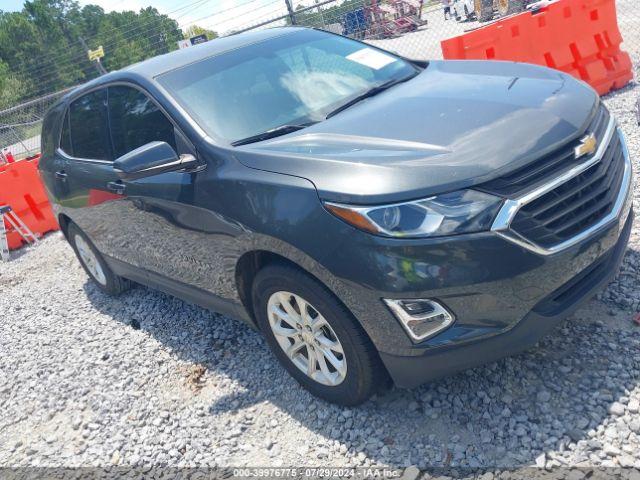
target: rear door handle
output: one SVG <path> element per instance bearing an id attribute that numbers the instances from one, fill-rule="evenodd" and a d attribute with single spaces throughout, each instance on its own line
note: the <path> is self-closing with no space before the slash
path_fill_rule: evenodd
<path id="1" fill-rule="evenodd" d="M 63 170 L 59 171 L 56 171 L 55 173 L 55 177 L 58 179 L 62 180 L 66 180 L 67 176 L 67 173 Z"/>
<path id="2" fill-rule="evenodd" d="M 121 182 L 119 181 L 115 181 L 113 182 L 109 182 L 107 185 L 108 190 L 120 195 L 124 194 L 125 189 L 125 185 Z"/>

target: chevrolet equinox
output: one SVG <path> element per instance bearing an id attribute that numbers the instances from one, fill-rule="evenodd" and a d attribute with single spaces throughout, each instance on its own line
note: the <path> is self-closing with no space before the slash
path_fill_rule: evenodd
<path id="1" fill-rule="evenodd" d="M 520 63 L 473 61 L 413 61 L 360 42 L 322 31 L 291 27 L 235 35 L 157 57 L 98 78 L 70 92 L 47 113 L 43 126 L 40 170 L 61 227 L 87 273 L 103 292 L 118 295 L 137 281 L 250 324 L 263 333 L 275 356 L 297 381 L 315 395 L 339 404 L 356 405 L 392 382 L 405 388 L 528 348 L 610 280 L 620 264 L 631 228 L 631 166 L 625 142 L 615 120 L 590 87 L 559 71 Z"/>

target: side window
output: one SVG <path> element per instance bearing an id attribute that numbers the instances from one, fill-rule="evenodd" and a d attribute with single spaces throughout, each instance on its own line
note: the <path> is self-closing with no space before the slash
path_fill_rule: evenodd
<path id="1" fill-rule="evenodd" d="M 69 111 L 67 110 L 64 117 L 61 134 L 60 141 L 60 147 L 67 155 L 73 156 L 73 151 L 71 141 L 69 122 Z"/>
<path id="2" fill-rule="evenodd" d="M 101 89 L 85 95 L 71 103 L 69 110 L 69 125 L 71 136 L 71 145 L 74 157 L 80 158 L 104 160 L 112 160 L 108 128 L 106 105 L 106 89 Z"/>
<path id="3" fill-rule="evenodd" d="M 153 141 L 164 141 L 177 150 L 174 126 L 161 111 L 154 102 L 149 99 L 145 94 L 134 88 L 123 86 L 109 87 L 109 109 L 111 132 L 114 149 L 114 156 L 117 158 L 141 146 Z"/>

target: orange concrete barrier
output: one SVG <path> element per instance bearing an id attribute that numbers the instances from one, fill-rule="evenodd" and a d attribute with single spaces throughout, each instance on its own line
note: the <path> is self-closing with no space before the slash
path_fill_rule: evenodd
<path id="1" fill-rule="evenodd" d="M 630 56 L 619 48 L 623 40 L 618 27 L 615 4 L 615 0 L 560 0 L 533 12 L 526 12 L 506 18 L 456 37 L 441 41 L 441 47 L 444 59 L 487 59 L 519 61 L 551 67 L 568 73 L 587 82 L 601 95 L 623 86 L 633 78 Z"/>
<path id="2" fill-rule="evenodd" d="M 0 167 L 0 205 L 9 205 L 15 214 L 17 214 L 36 236 L 40 236 L 47 232 L 56 230 L 59 228 L 47 197 L 37 169 L 39 156 L 35 158 L 13 162 Z M 5 221 L 9 249 L 18 249 L 25 243 L 23 238 Z"/>

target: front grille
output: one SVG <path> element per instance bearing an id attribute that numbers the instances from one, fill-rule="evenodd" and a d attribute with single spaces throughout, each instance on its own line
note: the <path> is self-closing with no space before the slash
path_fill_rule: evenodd
<path id="1" fill-rule="evenodd" d="M 508 197 L 524 191 L 529 190 L 538 185 L 546 182 L 555 175 L 588 160 L 588 156 L 575 159 L 574 150 L 580 140 L 574 140 L 549 154 L 517 170 L 482 185 L 482 190 L 495 194 Z M 599 144 L 603 139 L 611 116 L 604 105 L 600 105 L 598 111 L 586 130 L 585 134 L 594 133 Z"/>
<path id="2" fill-rule="evenodd" d="M 521 207 L 511 222 L 511 229 L 527 239 L 544 248 L 548 248 L 561 243 L 571 238 L 592 226 L 612 211 L 619 191 L 624 173 L 624 155 L 620 136 L 614 134 L 600 162 L 543 195 Z"/>

